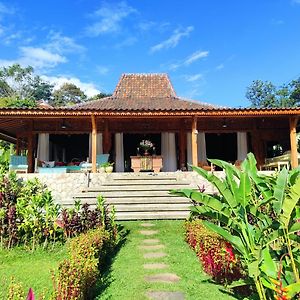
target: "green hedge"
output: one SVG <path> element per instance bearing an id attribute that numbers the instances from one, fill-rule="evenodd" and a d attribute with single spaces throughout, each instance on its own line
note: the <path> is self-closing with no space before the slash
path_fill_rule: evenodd
<path id="1" fill-rule="evenodd" d="M 100 275 L 100 270 L 108 254 L 112 252 L 116 243 L 114 235 L 102 228 L 91 230 L 72 239 L 68 245 L 70 257 L 60 263 L 57 273 L 53 275 L 54 291 L 53 299 L 60 300 L 74 300 L 89 299 L 90 288 L 94 285 Z"/>

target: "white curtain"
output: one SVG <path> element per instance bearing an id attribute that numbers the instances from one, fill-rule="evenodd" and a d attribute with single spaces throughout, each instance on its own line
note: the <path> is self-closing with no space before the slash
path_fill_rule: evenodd
<path id="1" fill-rule="evenodd" d="M 198 152 L 198 161 L 205 162 L 207 161 L 206 147 L 206 143 L 205 134 L 204 132 L 198 132 L 197 138 Z"/>
<path id="2" fill-rule="evenodd" d="M 247 138 L 247 132 L 237 132 L 237 160 L 241 161 L 245 159 L 247 155 L 248 151 Z"/>
<path id="3" fill-rule="evenodd" d="M 192 137 L 191 132 L 188 132 L 187 135 L 187 164 L 190 165 L 188 164 L 192 165 Z M 191 169 L 188 165 L 188 170 L 192 170 Z"/>
<path id="4" fill-rule="evenodd" d="M 167 172 L 173 172 L 177 170 L 176 148 L 175 139 L 175 133 L 165 132 L 164 131 L 161 135 L 161 151 L 163 159 L 163 166 L 162 171 Z"/>
<path id="5" fill-rule="evenodd" d="M 115 136 L 115 147 L 116 155 L 115 168 L 116 172 L 124 172 L 124 155 L 123 138 L 123 133 L 116 133 Z"/>
<path id="6" fill-rule="evenodd" d="M 41 133 L 39 134 L 38 135 L 38 140 L 37 155 L 37 159 L 41 161 L 49 161 L 49 134 L 45 133 Z"/>
<path id="7" fill-rule="evenodd" d="M 99 154 L 103 154 L 103 137 L 102 133 L 98 133 L 97 136 L 96 145 L 97 149 L 96 152 L 97 156 Z M 92 153 L 92 135 L 90 132 L 89 137 L 89 161 L 91 161 Z"/>

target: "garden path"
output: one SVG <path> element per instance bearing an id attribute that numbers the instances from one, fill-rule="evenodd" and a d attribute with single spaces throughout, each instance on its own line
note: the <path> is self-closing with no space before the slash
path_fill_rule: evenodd
<path id="1" fill-rule="evenodd" d="M 99 284 L 98 295 L 95 299 L 102 300 L 161 300 L 165 299 L 180 300 L 202 300 L 221 299 L 223 300 L 236 299 L 221 291 L 221 286 L 211 283 L 208 276 L 204 274 L 200 264 L 195 254 L 184 240 L 184 221 L 170 220 L 158 221 L 154 220 L 150 222 L 134 221 L 127 221 L 121 223 L 128 232 L 126 240 L 114 258 L 110 267 L 107 271 L 104 278 Z M 140 233 L 146 231 L 146 234 Z"/>

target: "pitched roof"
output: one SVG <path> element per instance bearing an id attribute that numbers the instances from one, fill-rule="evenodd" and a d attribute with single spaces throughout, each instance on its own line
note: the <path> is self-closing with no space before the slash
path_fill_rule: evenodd
<path id="1" fill-rule="evenodd" d="M 87 109 L 107 111 L 115 110 L 120 111 L 169 111 L 213 109 L 218 107 L 210 104 L 189 100 L 183 99 L 177 96 L 167 74 L 123 74 L 120 79 L 112 96 L 88 102 L 71 107 L 74 109 Z"/>

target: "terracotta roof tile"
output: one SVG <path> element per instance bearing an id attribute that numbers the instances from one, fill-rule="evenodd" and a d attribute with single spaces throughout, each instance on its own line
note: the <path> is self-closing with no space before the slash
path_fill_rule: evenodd
<path id="1" fill-rule="evenodd" d="M 128 97 L 124 98 L 108 97 L 93 101 L 74 107 L 73 109 L 87 109 L 109 111 L 115 110 L 118 111 L 139 111 L 137 110 L 146 111 L 168 111 L 189 110 L 193 110 L 212 109 L 216 108 L 215 106 L 203 103 L 193 101 L 189 101 L 178 98 L 154 98 L 148 97 L 132 98 Z"/>
<path id="2" fill-rule="evenodd" d="M 119 98 L 137 98 L 150 97 L 167 98 L 176 97 L 176 95 L 172 85 L 167 74 L 123 74 L 120 79 L 113 94 L 114 97 Z"/>
<path id="3" fill-rule="evenodd" d="M 108 111 L 116 110 L 119 111 L 169 111 L 192 110 L 213 109 L 219 107 L 208 104 L 189 100 L 185 100 L 177 97 L 172 85 L 167 74 L 123 74 L 120 79 L 112 96 L 88 102 L 72 107 L 74 109 L 88 109 Z"/>

